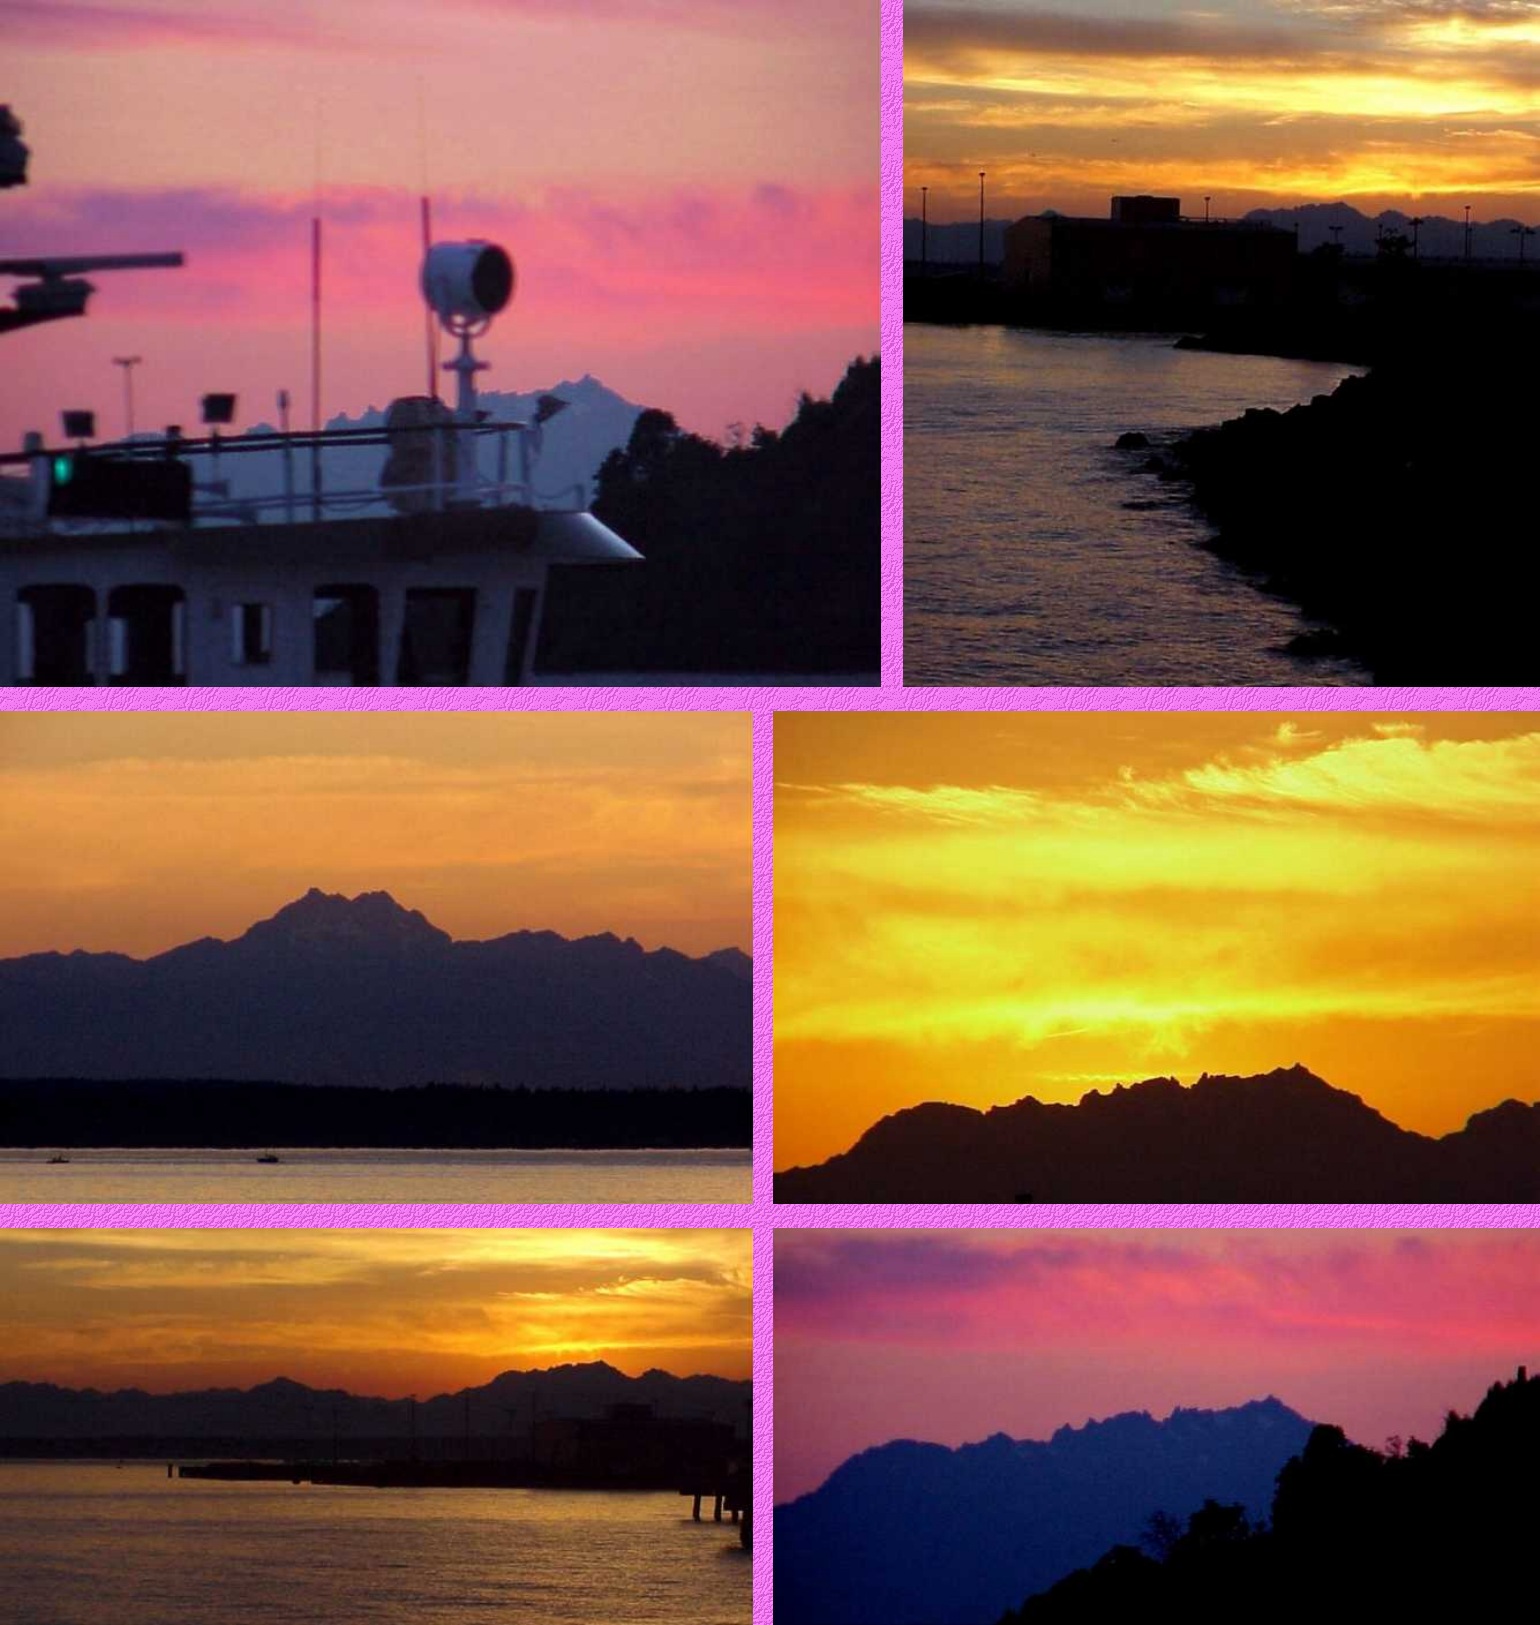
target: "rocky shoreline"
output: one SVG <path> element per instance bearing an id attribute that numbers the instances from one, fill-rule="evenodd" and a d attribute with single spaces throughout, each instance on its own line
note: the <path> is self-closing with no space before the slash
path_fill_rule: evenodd
<path id="1" fill-rule="evenodd" d="M 1301 656 L 1347 656 L 1364 664 L 1378 685 L 1513 686 L 1534 683 L 1540 660 L 1534 626 L 1536 500 L 1524 477 L 1535 441 L 1531 415 L 1515 405 L 1532 376 L 1527 356 L 1442 343 L 1426 353 L 1383 361 L 1365 376 L 1346 379 L 1334 392 L 1287 411 L 1253 410 L 1213 428 L 1194 431 L 1142 465 L 1149 471 L 1189 482 L 1196 505 L 1217 528 L 1211 550 L 1255 576 L 1265 590 L 1284 596 L 1321 627 L 1294 640 L 1290 651 Z"/>

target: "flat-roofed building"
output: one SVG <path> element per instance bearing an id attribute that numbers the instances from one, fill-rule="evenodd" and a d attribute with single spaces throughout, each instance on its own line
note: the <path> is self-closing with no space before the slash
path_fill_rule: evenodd
<path id="1" fill-rule="evenodd" d="M 1101 306 L 1178 313 L 1276 305 L 1287 300 L 1294 286 L 1297 252 L 1295 234 L 1264 223 L 1190 220 L 1180 214 L 1180 200 L 1141 196 L 1114 198 L 1108 219 L 1066 217 L 1053 212 L 1020 220 L 1006 229 L 1003 280 L 1007 291 L 1035 302 L 1082 306 Z"/>

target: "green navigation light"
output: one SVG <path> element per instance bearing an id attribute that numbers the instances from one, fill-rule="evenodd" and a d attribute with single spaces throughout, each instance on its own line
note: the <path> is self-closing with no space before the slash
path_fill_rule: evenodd
<path id="1" fill-rule="evenodd" d="M 53 480 L 56 485 L 64 485 L 69 483 L 73 474 L 73 458 L 67 455 L 60 455 L 53 458 L 52 471 Z"/>

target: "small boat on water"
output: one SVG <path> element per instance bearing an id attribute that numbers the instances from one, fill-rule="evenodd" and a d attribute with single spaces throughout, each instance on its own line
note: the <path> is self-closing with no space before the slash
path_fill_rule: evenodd
<path id="1" fill-rule="evenodd" d="M 269 1153 L 256 1157 L 256 1162 L 260 1164 L 279 1164 L 281 1160 L 279 1156 L 275 1154 Z"/>
<path id="2" fill-rule="evenodd" d="M 57 1165 L 68 1164 L 71 1160 L 68 1156 L 60 1154 L 49 1158 L 48 1161 L 49 1165 Z"/>

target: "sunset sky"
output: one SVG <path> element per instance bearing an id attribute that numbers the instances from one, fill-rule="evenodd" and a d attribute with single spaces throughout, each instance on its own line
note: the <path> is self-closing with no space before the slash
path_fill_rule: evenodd
<path id="1" fill-rule="evenodd" d="M 1274 1395 L 1310 1420 L 1335 1422 L 1359 1442 L 1379 1448 L 1389 1436 L 1434 1438 L 1448 1410 L 1472 1411 L 1490 1385 L 1540 1357 L 1540 1233 L 1529 1231 L 1299 1231 L 999 1231 L 779 1232 L 775 1248 L 775 1492 L 778 1503 L 815 1488 L 836 1465 L 861 1449 L 899 1437 L 955 1445 L 1003 1432 L 1018 1438 L 1047 1438 L 1057 1427 L 1141 1409 L 1163 1418 L 1175 1407 L 1223 1408 Z"/>
<path id="2" fill-rule="evenodd" d="M 806 1164 L 846 1148 L 880 1116 L 928 1099 L 985 1107 L 1030 1095 L 1056 1102 L 1154 1075 L 1250 1074 L 1300 1062 L 1407 1128 L 1441 1134 L 1506 1098 L 1540 1098 L 1540 725 L 1531 714 L 896 714 L 779 716 L 776 720 L 775 1166 Z"/>
<path id="3" fill-rule="evenodd" d="M 751 943 L 749 721 L 743 714 L 566 713 L 16 714 L 0 716 L 0 955 L 73 948 L 147 955 L 202 936 L 232 937 L 314 886 L 331 893 L 385 890 L 459 939 L 483 939 L 519 929 L 550 929 L 572 936 L 606 931 L 695 954 Z"/>
<path id="4" fill-rule="evenodd" d="M 1540 219 L 1540 10 L 1532 0 L 1206 0 L 1067 0 L 1040 6 L 1018 0 L 909 0 L 905 14 L 906 214 L 919 215 L 919 186 L 928 184 L 931 219 L 976 218 L 978 170 L 987 171 L 988 213 L 1005 218 L 1054 207 L 1062 213 L 1104 216 L 1113 194 L 1151 192 L 1180 196 L 1195 214 L 1208 193 L 1217 216 L 1236 216 L 1253 207 L 1344 200 L 1371 214 L 1388 207 L 1462 217 Z"/>
<path id="5" fill-rule="evenodd" d="M 318 197 L 326 229 L 326 413 L 354 412 L 424 388 L 417 198 L 429 191 L 438 239 L 483 236 L 505 244 L 520 266 L 519 298 L 482 345 L 486 389 L 531 390 L 591 373 L 639 404 L 669 409 L 689 428 L 719 436 L 731 421 L 785 423 L 802 389 L 827 395 L 852 357 L 877 348 L 877 0 L 242 0 L 0 0 L 9 97 L 32 150 L 30 185 L 0 197 L 0 255 L 185 250 L 184 270 L 101 274 L 90 315 L 6 337 L 0 444 L 12 450 L 25 427 L 57 432 L 60 407 L 96 407 L 104 431 L 119 432 L 121 379 L 110 357 L 135 352 L 138 426 L 193 422 L 204 390 L 238 391 L 240 425 L 275 419 L 274 392 L 287 385 L 308 416 L 308 225 Z"/>
<path id="6" fill-rule="evenodd" d="M 751 1247 L 747 1231 L 677 1230 L 56 1230 L 0 1232 L 0 1379 L 169 1392 L 207 1386 L 248 1386 L 277 1377 L 386 1398 L 439 1393 L 485 1382 L 502 1371 L 602 1360 L 633 1376 L 655 1366 L 681 1375 L 749 1376 L 751 1360 Z"/>

